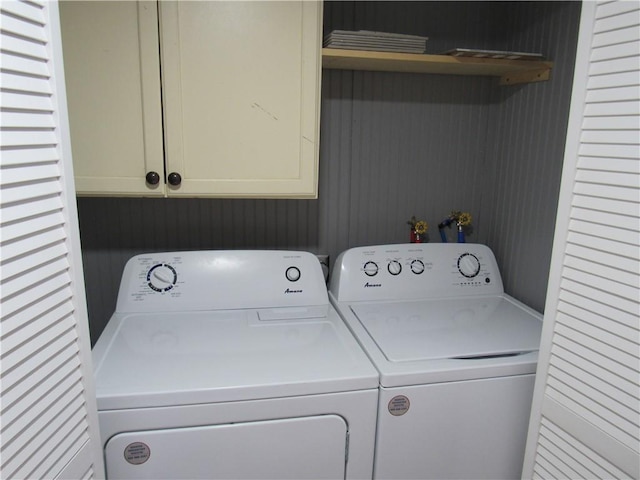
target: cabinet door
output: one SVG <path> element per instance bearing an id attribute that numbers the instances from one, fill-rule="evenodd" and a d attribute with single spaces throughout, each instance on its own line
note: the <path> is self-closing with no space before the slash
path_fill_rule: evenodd
<path id="1" fill-rule="evenodd" d="M 160 5 L 160 25 L 165 141 L 167 173 L 176 172 L 183 178 L 179 186 L 168 186 L 169 196 L 272 197 L 313 198 L 317 196 L 320 76 L 321 72 L 321 2 L 298 1 L 240 2 L 231 1 L 199 2 L 162 1 Z"/>
<path id="2" fill-rule="evenodd" d="M 60 11 L 76 190 L 78 194 L 108 194 L 164 196 L 163 161 L 157 20 L 157 6 L 155 1 L 126 2 L 98 1 L 60 1 Z M 150 171 L 158 172 L 160 180 L 155 186 L 146 183 L 145 176 Z"/>

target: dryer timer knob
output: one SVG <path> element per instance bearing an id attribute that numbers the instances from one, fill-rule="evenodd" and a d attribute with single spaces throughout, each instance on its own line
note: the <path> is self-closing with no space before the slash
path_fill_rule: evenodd
<path id="1" fill-rule="evenodd" d="M 157 292 L 166 292 L 174 288 L 177 281 L 177 272 L 171 265 L 163 263 L 158 263 L 149 269 L 146 276 L 147 285 L 153 290 Z"/>

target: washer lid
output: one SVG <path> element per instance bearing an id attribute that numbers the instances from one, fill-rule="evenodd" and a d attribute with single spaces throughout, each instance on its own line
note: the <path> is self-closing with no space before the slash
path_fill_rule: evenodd
<path id="1" fill-rule="evenodd" d="M 375 369 L 332 307 L 322 306 L 293 309 L 244 310 L 158 314 L 142 314 L 114 315 L 93 350 L 98 409 L 103 410 L 245 400 L 347 391 L 378 387 L 378 376 Z"/>
<path id="2" fill-rule="evenodd" d="M 541 330 L 541 320 L 503 296 L 427 300 L 412 302 L 400 302 L 352 305 L 351 309 L 389 362 L 404 362 L 446 359 L 471 359 L 514 355 L 538 350 Z"/>

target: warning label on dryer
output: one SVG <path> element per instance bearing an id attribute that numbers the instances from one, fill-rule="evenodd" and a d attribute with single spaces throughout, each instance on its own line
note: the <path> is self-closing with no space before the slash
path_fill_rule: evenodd
<path id="1" fill-rule="evenodd" d="M 150 451 L 149 447 L 145 444 L 141 442 L 135 442 L 128 445 L 127 446 L 124 451 L 124 457 L 127 462 L 134 465 L 144 464 L 150 457 Z"/>
<path id="2" fill-rule="evenodd" d="M 389 401 L 388 405 L 388 409 L 390 414 L 395 416 L 399 416 L 403 415 L 408 412 L 410 405 L 410 401 L 405 395 L 399 395 L 394 397 Z"/>

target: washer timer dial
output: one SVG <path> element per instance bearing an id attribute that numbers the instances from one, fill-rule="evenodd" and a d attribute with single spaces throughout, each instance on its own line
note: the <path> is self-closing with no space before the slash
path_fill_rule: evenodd
<path id="1" fill-rule="evenodd" d="M 161 263 L 155 265 L 149 269 L 146 279 L 150 288 L 155 291 L 160 292 L 165 292 L 173 289 L 177 281 L 177 271 L 170 265 Z"/>
<path id="2" fill-rule="evenodd" d="M 458 258 L 457 265 L 459 272 L 465 277 L 470 278 L 474 278 L 479 274 L 481 266 L 479 261 L 477 257 L 470 253 L 464 253 Z"/>
<path id="3" fill-rule="evenodd" d="M 395 276 L 400 274 L 402 270 L 402 266 L 400 262 L 397 260 L 391 260 L 389 263 L 387 268 L 390 274 Z"/>

